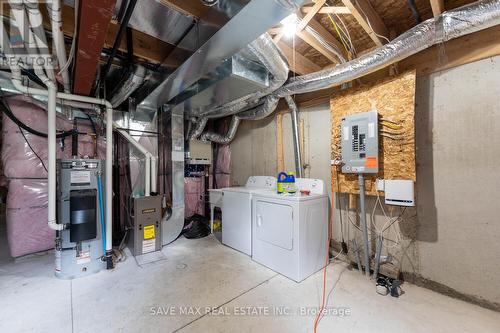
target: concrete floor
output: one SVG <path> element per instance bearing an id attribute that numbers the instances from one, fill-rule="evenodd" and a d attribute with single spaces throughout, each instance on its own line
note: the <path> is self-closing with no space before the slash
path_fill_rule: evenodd
<path id="1" fill-rule="evenodd" d="M 163 249 L 166 260 L 139 266 L 131 256 L 112 271 L 104 271 L 92 276 L 70 281 L 56 279 L 53 275 L 53 254 L 49 253 L 27 257 L 16 261 L 0 258 L 0 332 L 178 332 L 311 332 L 315 315 L 285 315 L 316 308 L 320 301 L 322 282 L 321 271 L 299 284 L 251 261 L 248 257 L 222 245 L 211 236 L 200 240 L 180 239 Z M 319 332 L 499 332 L 500 314 L 483 308 L 460 301 L 408 284 L 403 285 L 405 294 L 398 299 L 376 294 L 373 284 L 356 271 L 350 271 L 344 263 L 337 262 L 328 266 L 329 307 L 350 311 L 350 315 L 341 316 L 327 315 L 320 321 Z M 180 314 L 181 307 L 201 307 L 199 314 L 195 308 L 188 314 Z M 205 307 L 220 307 L 211 313 L 205 315 Z M 253 315 L 241 315 L 247 308 L 252 306 Z M 280 310 L 285 314 L 272 315 Z"/>

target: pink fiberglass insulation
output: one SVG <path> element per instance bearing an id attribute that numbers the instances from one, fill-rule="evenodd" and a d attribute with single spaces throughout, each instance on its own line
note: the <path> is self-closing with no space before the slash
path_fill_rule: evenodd
<path id="1" fill-rule="evenodd" d="M 228 174 L 232 171 L 230 171 L 231 163 L 231 156 L 230 145 L 220 145 L 218 151 L 216 165 L 216 172 L 217 174 L 221 173 Z"/>
<path id="2" fill-rule="evenodd" d="M 4 175 L 8 178 L 46 178 L 47 174 L 40 160 L 33 152 L 29 146 L 30 145 L 47 167 L 47 138 L 37 136 L 23 130 L 26 140 L 24 139 L 19 127 L 5 115 L 3 117 L 3 135 L 2 158 L 4 166 Z M 45 109 L 41 107 L 40 103 L 36 103 L 27 97 L 23 96 L 7 97 L 7 102 L 15 116 L 23 123 L 36 130 L 45 133 L 47 132 L 47 114 Z M 79 143 L 78 147 L 80 156 L 92 156 L 94 153 L 94 146 L 92 137 L 88 135 L 79 135 Z M 71 150 L 72 138 L 67 136 L 64 140 L 64 148 L 62 145 L 62 140 L 58 138 L 57 158 L 71 158 L 72 153 Z M 63 117 L 58 115 L 56 125 L 58 130 L 71 130 L 73 127 L 72 121 L 68 120 Z M 93 130 L 89 122 L 83 120 L 78 123 L 78 132 L 91 134 Z M 98 154 L 99 158 L 104 158 L 105 154 L 105 144 L 101 137 L 98 141 Z"/>
<path id="3" fill-rule="evenodd" d="M 3 119 L 3 133 L 2 156 L 5 178 L 10 178 L 7 199 L 7 235 L 12 257 L 16 257 L 53 248 L 55 233 L 47 225 L 47 184 L 46 180 L 47 174 L 40 160 L 47 166 L 47 139 L 31 134 L 24 130 L 25 140 L 18 126 L 4 114 Z M 20 121 L 32 128 L 43 133 L 47 133 L 47 113 L 43 104 L 24 96 L 8 97 L 6 100 L 11 110 Z M 94 152 L 94 146 L 92 137 L 87 135 L 79 135 L 79 156 L 92 156 Z M 57 151 L 57 158 L 71 158 L 72 138 L 67 136 L 64 141 L 64 149 L 62 149 L 61 139 L 57 139 L 59 147 Z M 56 122 L 57 130 L 69 130 L 73 128 L 72 122 L 58 115 Z M 79 132 L 92 133 L 92 126 L 85 120 L 81 120 L 78 124 Z M 98 158 L 105 158 L 105 144 L 102 138 L 98 139 Z M 40 157 L 39 159 L 33 151 Z"/>
<path id="4" fill-rule="evenodd" d="M 204 177 L 185 177 L 184 179 L 185 203 L 185 217 L 190 217 L 196 214 L 204 215 Z"/>
<path id="5" fill-rule="evenodd" d="M 230 174 L 231 170 L 231 155 L 230 144 L 226 145 L 220 145 L 218 149 L 216 164 L 215 176 L 216 184 L 215 184 L 217 188 L 223 188 L 231 186 Z"/>
<path id="6" fill-rule="evenodd" d="M 216 183 L 218 188 L 224 188 L 229 187 L 231 186 L 230 175 L 228 174 L 216 174 Z"/>
<path id="7" fill-rule="evenodd" d="M 7 220 L 7 237 L 10 249 L 11 255 L 15 257 L 50 249 L 54 247 L 55 232 L 48 227 L 47 222 L 47 207 L 48 203 L 47 192 L 47 184 L 46 180 L 25 179 L 12 179 L 9 184 L 9 190 L 7 198 L 6 216 Z"/>

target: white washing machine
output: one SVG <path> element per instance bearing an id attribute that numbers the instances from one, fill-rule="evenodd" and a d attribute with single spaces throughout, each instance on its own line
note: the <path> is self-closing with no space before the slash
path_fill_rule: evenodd
<path id="1" fill-rule="evenodd" d="M 222 243 L 230 247 L 251 256 L 252 238 L 252 196 L 257 193 L 262 192 L 267 192 L 272 193 L 276 191 L 276 178 L 265 176 L 253 176 L 248 178 L 246 185 L 241 187 L 231 187 L 222 189 Z"/>
<path id="2" fill-rule="evenodd" d="M 299 282 L 321 269 L 325 266 L 327 253 L 328 223 L 328 197 L 325 193 L 323 181 L 315 179 L 302 179 L 296 179 L 296 188 L 311 191 L 310 195 L 301 195 L 299 191 L 294 195 L 282 195 L 275 192 L 259 193 L 254 194 L 252 202 L 252 211 L 253 215 L 252 259 L 293 280 Z"/>

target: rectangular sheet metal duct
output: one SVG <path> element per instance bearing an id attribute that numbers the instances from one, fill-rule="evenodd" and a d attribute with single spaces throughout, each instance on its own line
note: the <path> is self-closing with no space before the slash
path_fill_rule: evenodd
<path id="1" fill-rule="evenodd" d="M 209 78 L 202 79 L 174 98 L 174 105 L 186 100 L 185 109 L 189 115 L 197 115 L 197 110 L 204 110 L 208 108 L 217 107 L 238 98 L 259 90 L 266 89 L 269 85 L 269 73 L 266 67 L 261 64 L 238 55 L 235 55 L 222 63 L 215 71 L 215 75 Z"/>
<path id="2" fill-rule="evenodd" d="M 202 46 L 182 65 L 164 81 L 144 100 L 138 105 L 137 112 L 154 113 L 158 107 L 170 101 L 205 77 L 209 77 L 225 60 L 230 58 L 272 27 L 291 14 L 308 0 L 252 0 Z"/>

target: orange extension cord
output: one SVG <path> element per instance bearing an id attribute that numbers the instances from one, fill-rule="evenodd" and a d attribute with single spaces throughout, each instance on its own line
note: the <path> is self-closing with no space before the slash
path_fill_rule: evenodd
<path id="1" fill-rule="evenodd" d="M 332 192 L 330 217 L 329 220 L 328 229 L 327 248 L 327 252 L 325 266 L 323 270 L 323 285 L 322 300 L 320 309 L 316 317 L 314 325 L 314 333 L 318 332 L 317 331 L 317 327 L 322 316 L 322 313 L 325 306 L 326 298 L 326 286 L 327 266 L 329 265 L 330 259 L 329 255 L 330 243 L 332 230 L 334 211 L 335 206 L 334 205 L 334 192 Z"/>

